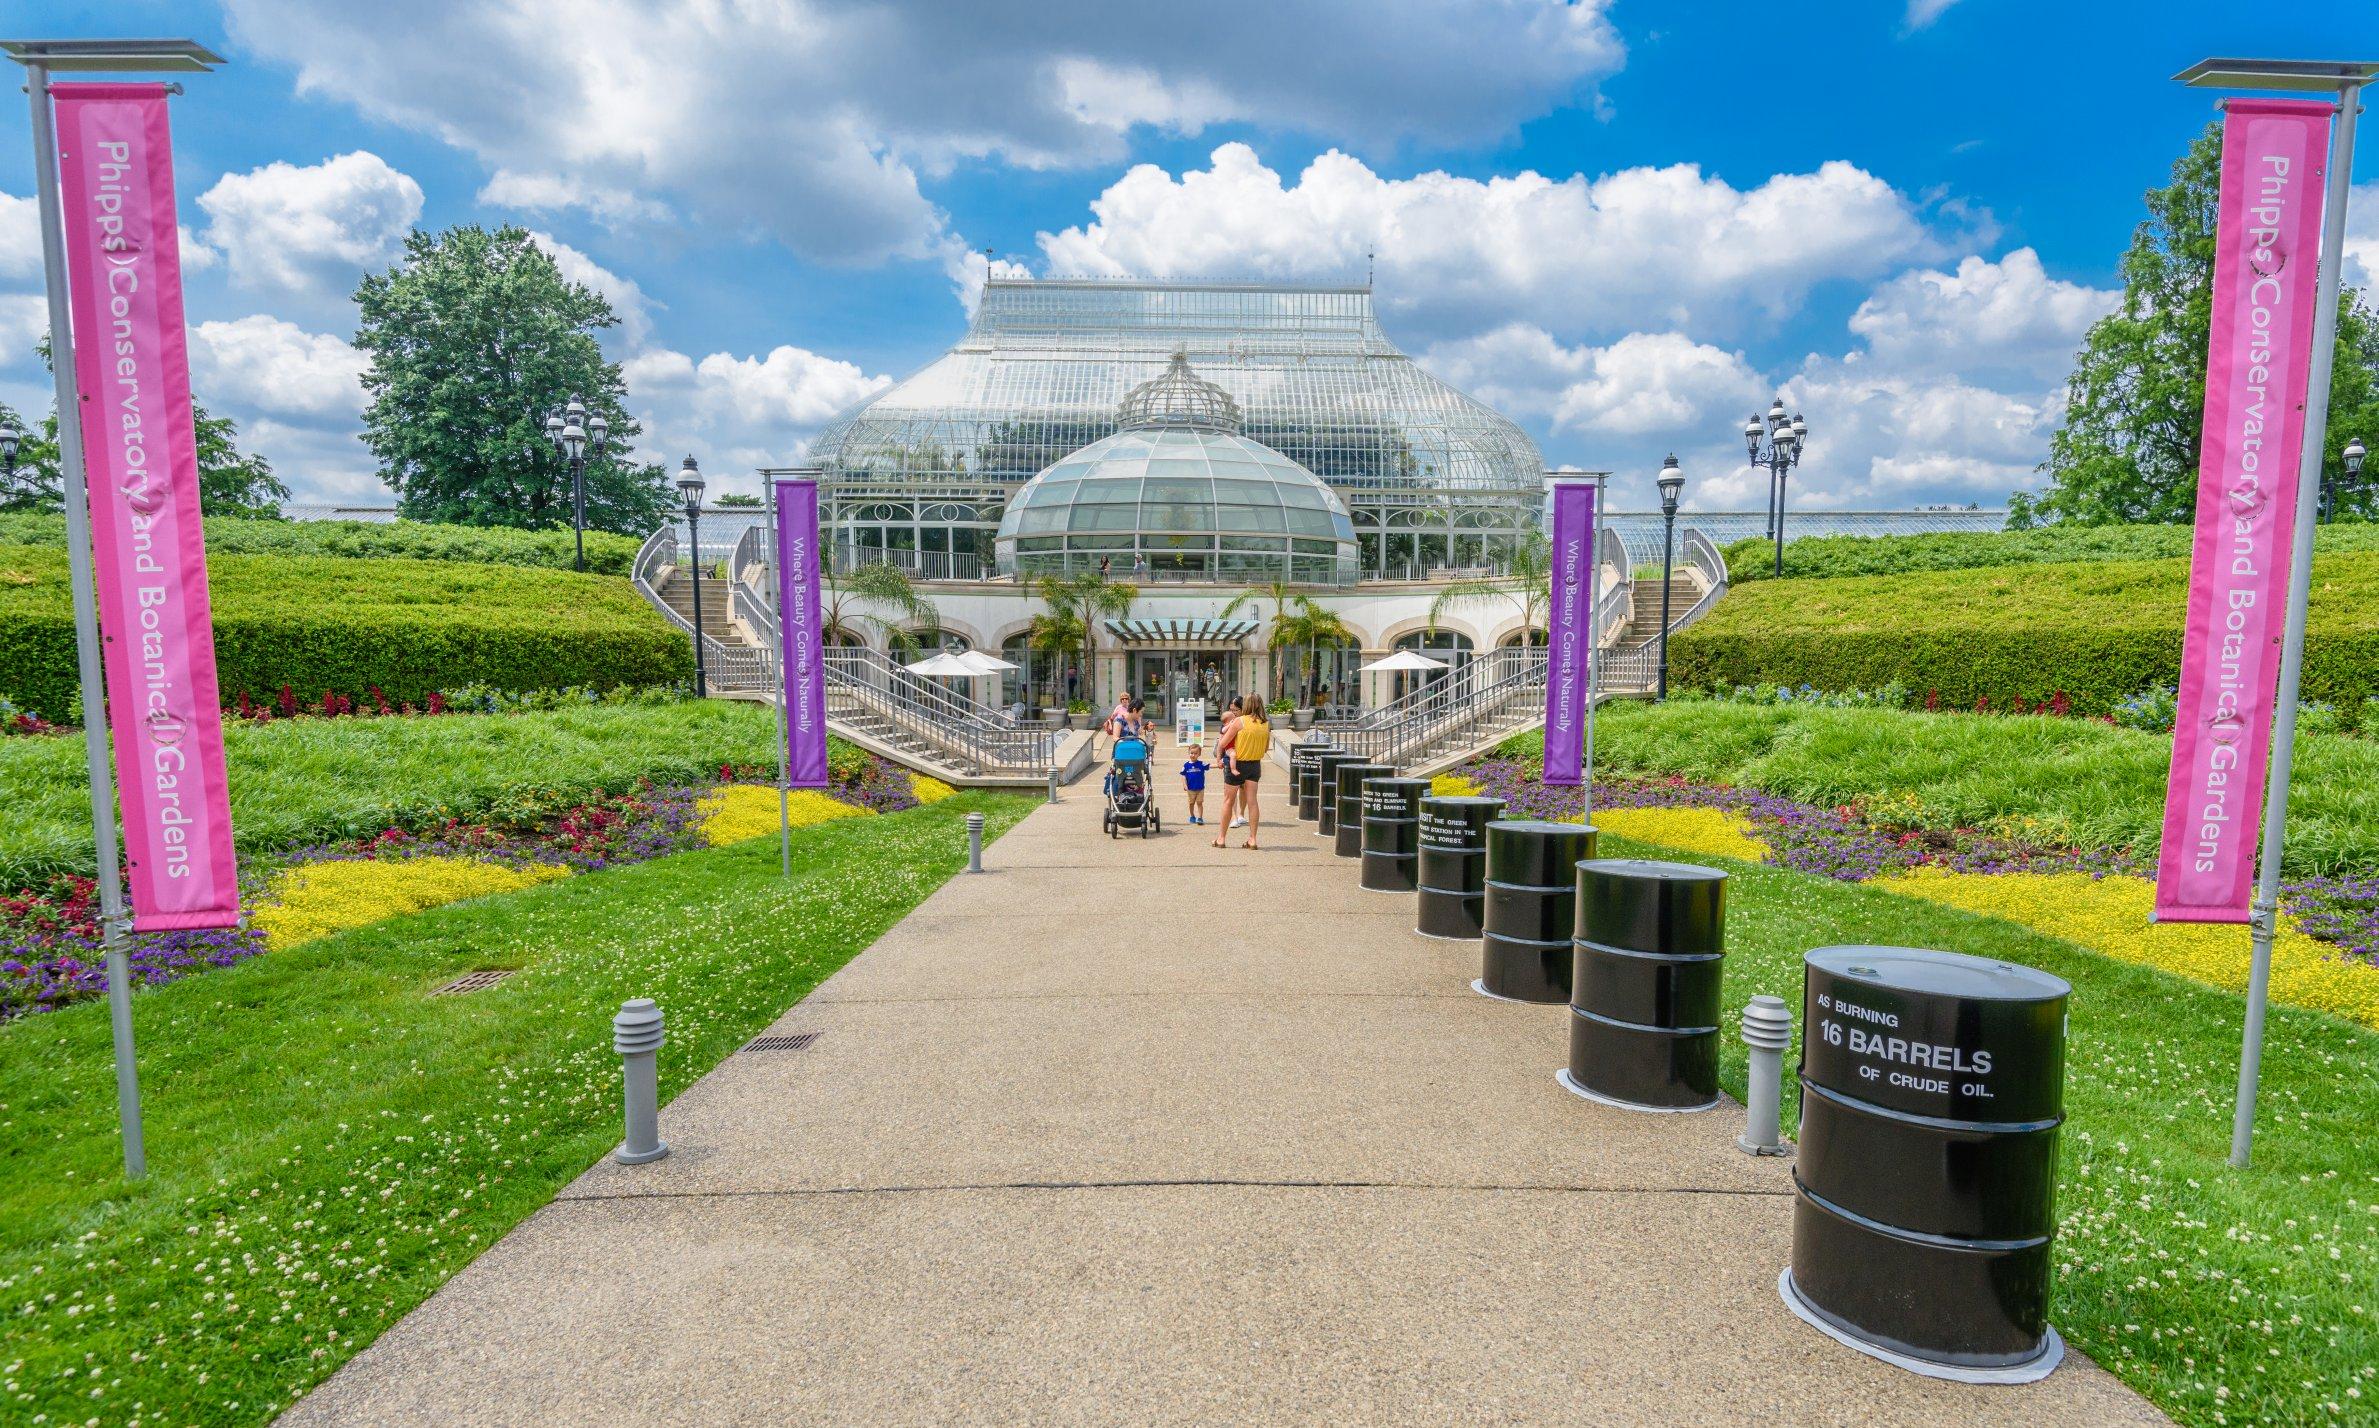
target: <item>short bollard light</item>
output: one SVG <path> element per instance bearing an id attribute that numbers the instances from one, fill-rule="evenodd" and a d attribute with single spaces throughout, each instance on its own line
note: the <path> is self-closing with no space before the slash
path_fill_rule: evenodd
<path id="1" fill-rule="evenodd" d="M 983 873 L 982 852 L 985 815 L 979 812 L 972 812 L 966 815 L 966 824 L 968 839 L 968 872 L 974 874 Z"/>
<path id="2" fill-rule="evenodd" d="M 625 1138 L 613 1157 L 621 1164 L 640 1164 L 660 1159 L 670 1153 L 667 1144 L 659 1139 L 657 1124 L 657 1053 L 666 1038 L 662 1012 L 651 998 L 625 1000 L 613 1021 L 614 1045 L 623 1060 Z"/>
<path id="3" fill-rule="evenodd" d="M 1793 1023 L 1791 1014 L 1782 998 L 1768 993 L 1753 996 L 1741 1015 L 1741 1038 L 1749 1050 L 1747 1112 L 1745 1131 L 1738 1141 L 1739 1149 L 1754 1155 L 1780 1156 L 1789 1153 L 1781 1140 L 1781 1087 L 1783 1056 L 1790 1043 Z"/>
<path id="4" fill-rule="evenodd" d="M 1048 773 L 1047 792 L 1047 802 L 1051 804 L 1059 803 L 1058 786 L 1058 770 L 1053 765 Z"/>

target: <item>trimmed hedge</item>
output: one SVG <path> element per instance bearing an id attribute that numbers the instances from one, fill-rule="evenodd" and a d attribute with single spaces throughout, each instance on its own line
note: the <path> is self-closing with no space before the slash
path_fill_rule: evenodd
<path id="1" fill-rule="evenodd" d="M 1941 533 L 1886 537 L 1828 536 L 1787 541 L 1785 556 L 1785 579 L 1823 579 L 2041 563 L 2187 559 L 2192 549 L 2193 528 L 2181 525 L 2060 526 L 1996 533 Z M 1754 536 L 1728 545 L 1724 553 L 1732 583 L 1742 584 L 1774 579 L 1773 543 Z M 2379 524 L 2348 523 L 2322 526 L 2316 537 L 2320 552 L 2379 551 Z"/>
<path id="2" fill-rule="evenodd" d="M 495 565 L 409 560 L 220 555 L 209 558 L 220 689 L 226 706 L 243 690 L 261 704 L 287 684 L 309 702 L 327 690 L 362 699 L 376 686 L 391 703 L 423 703 L 432 691 L 478 682 L 504 689 L 662 684 L 691 679 L 691 645 L 620 578 Z M 76 692 L 74 638 L 64 556 L 59 549 L 0 546 L 0 693 L 51 720 L 66 719 Z"/>
<path id="3" fill-rule="evenodd" d="M 1690 689 L 1778 683 L 1832 690 L 1873 689 L 1898 681 L 1920 702 L 1935 693 L 1943 707 L 1967 709 L 1981 699 L 2002 710 L 2018 699 L 2033 705 L 2065 693 L 2077 713 L 2105 713 L 2141 689 L 2178 680 L 2188 568 L 2186 559 L 2007 566 L 1905 575 L 1756 583 L 1731 591 L 1702 621 L 1677 636 L 1671 648 L 1671 682 Z M 2343 705 L 2379 692 L 2379 552 L 2322 554 L 2316 558 L 2303 697 Z"/>
<path id="4" fill-rule="evenodd" d="M 569 570 L 574 566 L 573 535 L 568 529 L 526 530 L 419 522 L 297 521 L 210 517 L 203 522 L 209 557 L 240 554 L 452 561 Z M 59 514 L 0 513 L 0 545 L 64 546 L 64 518 Z M 588 573 L 627 575 L 640 542 L 632 537 L 589 530 L 585 536 Z"/>

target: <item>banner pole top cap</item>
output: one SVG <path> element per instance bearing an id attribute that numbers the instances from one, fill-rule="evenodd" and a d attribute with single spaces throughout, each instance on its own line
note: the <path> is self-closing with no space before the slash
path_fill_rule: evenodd
<path id="1" fill-rule="evenodd" d="M 183 39 L 61 39 L 53 40 L 0 40 L 0 50 L 21 64 L 57 72 L 207 72 L 224 63 L 222 57 L 194 41 Z"/>
<path id="2" fill-rule="evenodd" d="M 2175 76 L 2175 81 L 2189 86 L 2234 89 L 2333 92 L 2366 84 L 2379 76 L 2379 62 L 2314 61 L 2230 58 L 2206 58 Z"/>

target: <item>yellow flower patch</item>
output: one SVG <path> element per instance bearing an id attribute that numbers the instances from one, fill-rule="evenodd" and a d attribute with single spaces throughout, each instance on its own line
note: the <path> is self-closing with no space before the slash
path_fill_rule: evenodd
<path id="1" fill-rule="evenodd" d="M 778 790 L 770 785 L 723 785 L 703 797 L 697 805 L 697 816 L 704 839 L 714 847 L 778 833 L 780 824 Z M 847 817 L 866 816 L 867 810 L 836 800 L 818 790 L 792 790 L 786 798 L 791 826 L 802 827 Z"/>
<path id="2" fill-rule="evenodd" d="M 921 804 L 931 805 L 954 795 L 957 791 L 953 786 L 932 776 L 920 773 L 911 773 L 912 792 Z"/>
<path id="3" fill-rule="evenodd" d="M 1441 773 L 1432 780 L 1431 795 L 1445 797 L 1462 797 L 1479 796 L 1482 787 L 1470 779 L 1455 773 Z"/>
<path id="4" fill-rule="evenodd" d="M 2246 990 L 2251 937 L 2245 925 L 2152 924 L 2153 884 L 2145 878 L 2112 876 L 2097 880 L 2083 873 L 1982 875 L 1926 868 L 1873 880 L 1873 886 L 2005 920 L 2118 959 L 2154 967 L 2233 992 Z M 2332 947 L 2289 926 L 2285 918 L 2274 948 L 2271 993 L 2281 1003 L 2328 1012 L 2379 1028 L 2379 971 L 2341 958 Z"/>
<path id="5" fill-rule="evenodd" d="M 1738 815 L 1723 809 L 1700 807 L 1597 809 L 1591 820 L 1600 832 L 1692 853 L 1758 862 L 1768 855 L 1767 845 L 1752 832 L 1750 824 Z"/>
<path id="6" fill-rule="evenodd" d="M 276 873 L 251 920 L 264 934 L 269 948 L 279 950 L 316 940 L 345 930 L 471 898 L 509 892 L 566 877 L 571 870 L 561 865 L 537 865 L 518 869 L 463 858 L 425 857 L 386 861 L 334 861 L 310 864 Z"/>

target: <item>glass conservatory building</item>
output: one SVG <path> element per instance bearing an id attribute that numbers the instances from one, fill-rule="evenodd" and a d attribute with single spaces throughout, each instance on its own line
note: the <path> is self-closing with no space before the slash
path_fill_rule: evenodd
<path id="1" fill-rule="evenodd" d="M 1107 559 L 1119 577 L 1142 562 L 1156 579 L 1239 581 L 1285 557 L 1296 580 L 1335 584 L 1353 577 L 1418 579 L 1445 568 L 1491 565 L 1541 522 L 1543 463 L 1535 444 L 1509 419 L 1427 374 L 1380 331 L 1369 287 L 992 279 L 964 338 L 943 358 L 831 423 L 810 448 L 839 565 L 889 559 L 930 578 L 968 579 Z M 1126 395 L 1168 375 L 1178 359 L 1232 409 L 1229 426 L 1131 424 Z M 1132 462 L 1137 482 L 1082 482 L 1091 465 L 1114 475 Z M 1192 511 L 1231 526 L 1181 525 Z"/>

